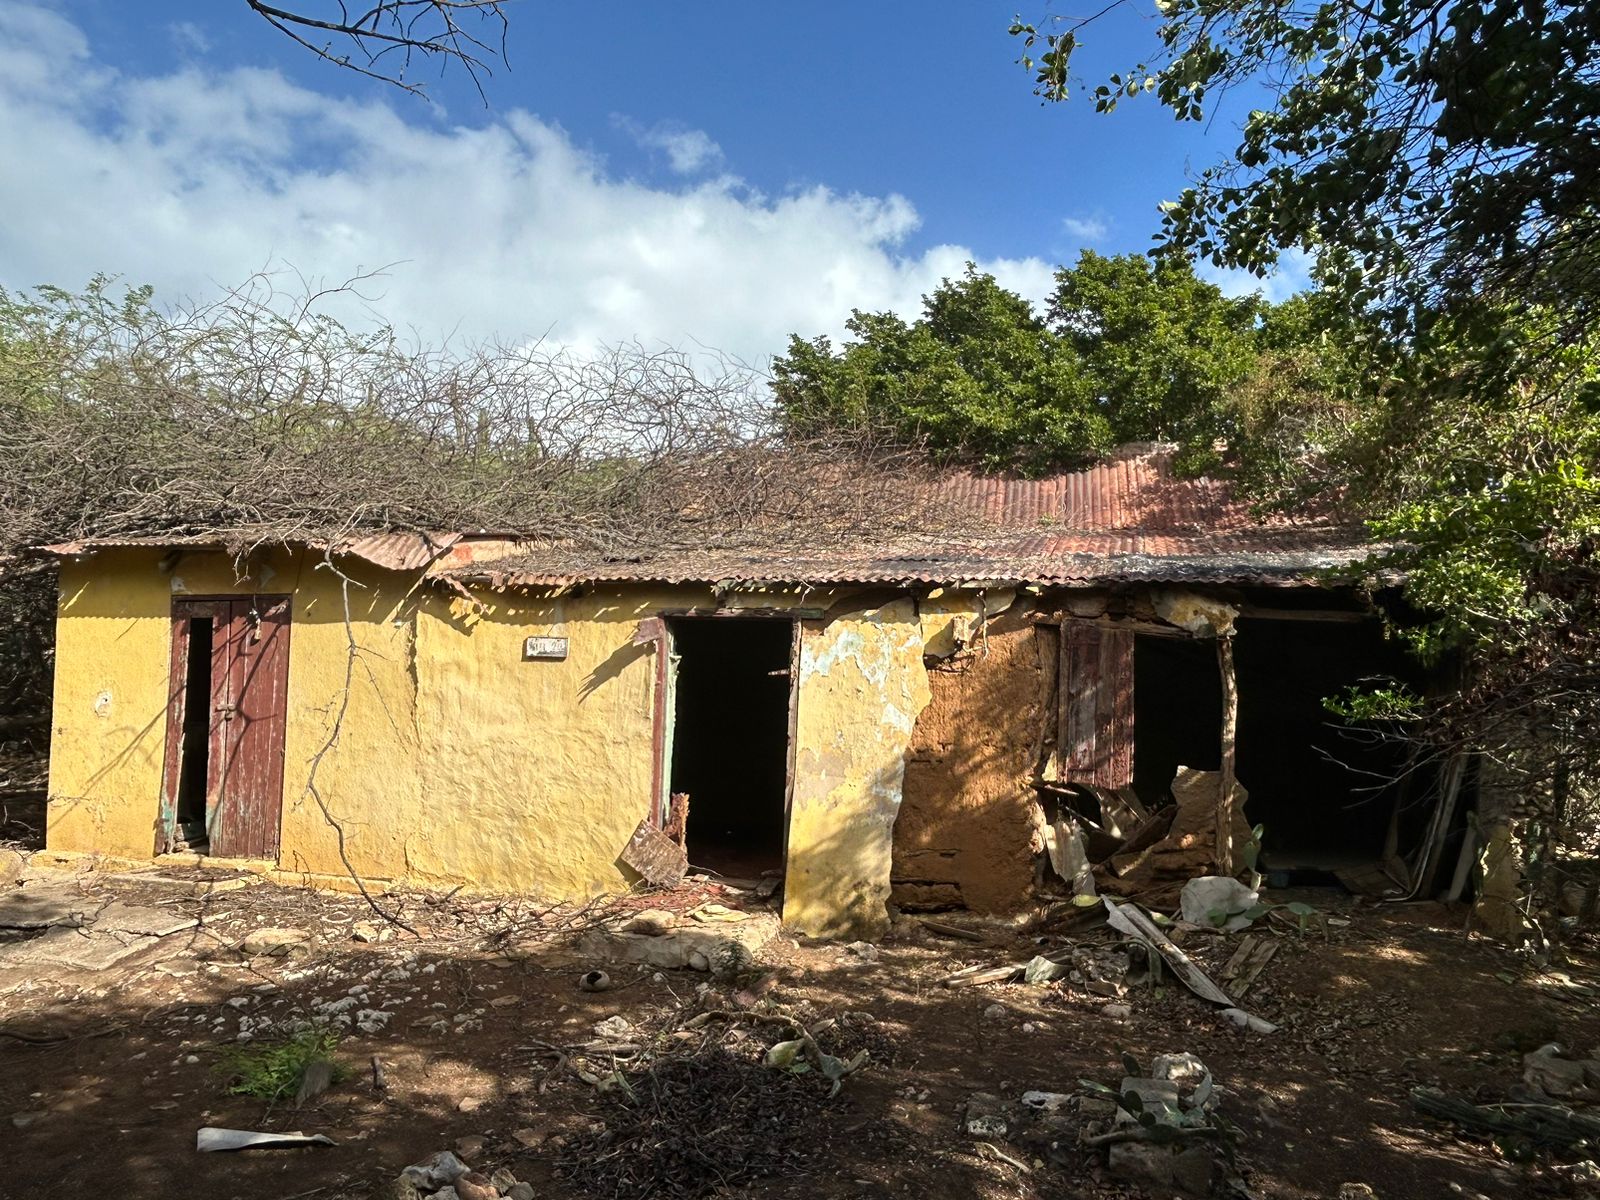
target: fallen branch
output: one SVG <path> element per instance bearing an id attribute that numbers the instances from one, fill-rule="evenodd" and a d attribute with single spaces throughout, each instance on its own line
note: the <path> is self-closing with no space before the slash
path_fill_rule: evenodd
<path id="1" fill-rule="evenodd" d="M 1466 1128 L 1492 1134 L 1521 1136 L 1545 1146 L 1563 1149 L 1587 1142 L 1600 1142 L 1600 1118 L 1557 1104 L 1521 1104 L 1475 1105 L 1432 1088 L 1416 1088 L 1411 1091 L 1412 1104 L 1418 1111 L 1453 1122 Z"/>

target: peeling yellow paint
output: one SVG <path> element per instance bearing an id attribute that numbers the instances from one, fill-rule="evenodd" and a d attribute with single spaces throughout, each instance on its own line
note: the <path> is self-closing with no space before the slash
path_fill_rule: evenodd
<path id="1" fill-rule="evenodd" d="M 480 592 L 471 599 L 415 587 L 415 577 L 350 563 L 348 634 L 341 581 L 312 554 L 280 549 L 240 564 L 214 551 L 184 554 L 163 572 L 159 552 L 127 548 L 62 565 L 47 843 L 52 851 L 149 860 L 155 847 L 160 805 L 174 595 L 292 593 L 287 732 L 279 874 L 323 882 L 347 877 L 335 830 L 306 789 L 312 762 L 327 744 L 356 646 L 344 723 L 318 769 L 317 786 L 344 835 L 348 866 L 364 878 L 573 898 L 623 888 L 632 880 L 617 859 L 635 825 L 649 813 L 653 771 L 654 647 L 633 642 L 641 618 L 686 608 L 835 609 L 834 620 L 802 622 L 785 922 L 812 934 L 874 933 L 886 926 L 892 833 L 913 728 L 930 695 L 922 656 L 933 639 L 972 637 L 980 613 L 995 614 L 1010 598 L 953 592 L 921 612 L 909 596 L 873 608 L 838 611 L 839 590 L 791 588 L 719 596 L 703 587 L 617 588 L 551 596 Z M 568 638 L 566 659 L 526 660 L 523 641 L 534 634 Z"/>
<path id="2" fill-rule="evenodd" d="M 893 824 L 899 808 L 906 759 L 916 719 L 929 700 L 922 630 L 914 602 L 908 598 L 839 618 L 818 629 L 806 623 L 801 647 L 795 775 L 790 821 L 784 909 L 784 923 L 816 936 L 877 936 L 887 927 Z"/>

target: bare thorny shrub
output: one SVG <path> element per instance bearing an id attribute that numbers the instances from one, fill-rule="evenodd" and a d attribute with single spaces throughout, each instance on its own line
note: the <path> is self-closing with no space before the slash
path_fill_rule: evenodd
<path id="1" fill-rule="evenodd" d="M 618 556 L 749 543 L 814 550 L 869 532 L 879 536 L 925 528 L 927 515 L 909 482 L 921 469 L 916 451 L 860 430 L 805 439 L 786 438 L 774 419 L 758 373 L 737 363 L 627 343 L 584 358 L 539 342 L 454 349 L 405 343 L 390 330 L 357 331 L 328 316 L 329 292 L 286 294 L 264 275 L 210 303 L 158 309 L 147 292 L 96 279 L 81 295 L 53 289 L 0 298 L 0 678 L 7 685 L 0 728 L 16 749 L 42 750 L 47 724 L 53 588 L 51 564 L 29 548 L 91 536 L 220 535 L 235 552 L 293 542 L 331 545 L 364 530 L 465 530 L 553 537 L 583 553 Z"/>

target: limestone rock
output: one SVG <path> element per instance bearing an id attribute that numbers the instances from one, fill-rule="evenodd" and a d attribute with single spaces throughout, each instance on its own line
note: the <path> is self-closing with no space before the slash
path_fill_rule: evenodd
<path id="1" fill-rule="evenodd" d="M 995 1095 L 981 1092 L 970 1095 L 966 1106 L 965 1129 L 973 1137 L 1003 1137 L 1008 1133 L 1009 1126 L 1007 1106 Z"/>
<path id="2" fill-rule="evenodd" d="M 1107 1162 L 1111 1173 L 1123 1179 L 1165 1191 L 1175 1190 L 1191 1196 L 1202 1197 L 1210 1193 L 1216 1166 L 1209 1148 L 1203 1145 L 1192 1145 L 1182 1148 L 1148 1142 L 1133 1141 L 1112 1144 Z"/>
<path id="3" fill-rule="evenodd" d="M 248 956 L 281 956 L 289 954 L 297 946 L 309 941 L 312 935 L 308 930 L 295 928 L 268 928 L 254 931 L 246 936 L 239 944 L 239 949 Z"/>

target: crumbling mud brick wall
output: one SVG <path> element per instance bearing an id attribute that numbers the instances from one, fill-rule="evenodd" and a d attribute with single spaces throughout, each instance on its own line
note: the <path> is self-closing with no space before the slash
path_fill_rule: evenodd
<path id="1" fill-rule="evenodd" d="M 1046 715 L 1052 702 L 1056 653 L 1053 639 L 1036 633 L 1019 604 L 988 623 L 986 632 L 929 671 L 931 698 L 916 724 L 903 787 L 903 803 L 895 829 L 892 899 L 907 912 L 961 906 L 978 912 L 1012 912 L 1026 903 L 1034 872 L 1031 780 L 1037 775 Z"/>

